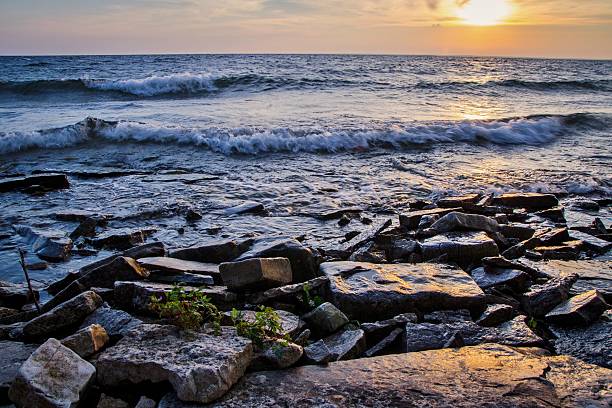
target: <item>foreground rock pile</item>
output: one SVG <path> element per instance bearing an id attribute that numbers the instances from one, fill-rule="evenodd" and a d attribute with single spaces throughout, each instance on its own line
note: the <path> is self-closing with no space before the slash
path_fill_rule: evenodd
<path id="1" fill-rule="evenodd" d="M 14 226 L 41 259 L 59 261 L 70 254 L 73 238 L 92 247 L 115 249 L 115 255 L 84 267 L 45 288 L 53 296 L 37 311 L 31 303 L 39 296 L 22 285 L 0 282 L 0 404 L 12 403 L 19 407 L 97 407 L 299 406 L 609 406 L 612 402 L 612 275 L 610 231 L 598 217 L 586 225 L 565 218 L 565 210 L 553 194 L 514 194 L 492 196 L 471 195 L 443 198 L 434 203 L 414 202 L 398 217 L 367 219 L 355 208 L 321 215 L 322 222 L 335 222 L 348 232 L 344 240 L 324 248 L 310 248 L 292 237 L 263 237 L 202 243 L 188 248 L 168 248 L 161 242 L 145 243 L 149 230 L 109 230 L 97 235 L 102 217 L 74 213 L 81 225 L 72 238 L 22 225 Z M 181 330 L 152 311 L 152 298 L 165 299 L 177 283 L 187 292 L 200 291 L 223 312 L 220 331 L 208 324 L 197 330 Z M 239 335 L 229 311 L 241 310 L 246 319 L 255 320 L 259 305 L 277 310 L 284 339 L 267 338 L 260 344 Z M 231 209 L 231 214 L 265 214 L 264 207 L 251 203 Z M 608 200 L 590 201 L 589 208 L 611 205 Z"/>

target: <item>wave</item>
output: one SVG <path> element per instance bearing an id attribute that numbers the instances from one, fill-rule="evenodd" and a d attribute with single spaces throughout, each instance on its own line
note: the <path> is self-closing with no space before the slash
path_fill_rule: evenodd
<path id="1" fill-rule="evenodd" d="M 538 91 L 588 90 L 605 92 L 612 91 L 612 80 L 571 80 L 549 81 L 531 81 L 510 79 L 508 80 L 493 80 L 484 82 L 468 81 L 426 82 L 421 82 L 417 84 L 417 88 L 426 89 L 440 89 L 447 90 L 467 88 L 492 88 L 496 87 L 526 89 Z"/>
<path id="2" fill-rule="evenodd" d="M 295 129 L 281 128 L 269 129 L 247 128 L 190 128 L 170 125 L 162 126 L 137 122 L 121 121 L 107 121 L 90 117 L 78 123 L 66 127 L 29 132 L 16 132 L 0 133 L 0 155 L 32 149 L 54 149 L 74 146 L 93 140 L 112 142 L 134 142 L 185 145 L 195 146 L 227 155 L 236 154 L 253 154 L 279 152 L 296 152 L 330 153 L 346 151 L 362 151 L 375 148 L 399 149 L 411 146 L 425 146 L 440 143 L 487 143 L 501 145 L 539 145 L 548 143 L 565 134 L 587 128 L 601 128 L 609 126 L 610 119 L 604 115 L 581 113 L 569 115 L 544 115 L 483 121 L 441 122 L 430 124 L 410 124 L 368 129 Z"/>

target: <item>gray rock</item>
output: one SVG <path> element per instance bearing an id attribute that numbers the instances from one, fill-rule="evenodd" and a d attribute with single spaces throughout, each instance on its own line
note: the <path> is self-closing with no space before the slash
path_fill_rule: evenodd
<path id="1" fill-rule="evenodd" d="M 145 324 L 137 330 L 131 331 L 113 347 L 108 349 L 101 354 L 97 361 L 98 381 L 102 386 L 116 386 L 129 383 L 136 384 L 145 382 L 158 383 L 169 380 L 180 400 L 207 403 L 219 398 L 243 375 L 252 358 L 252 346 L 249 340 L 236 335 L 235 330 L 228 328 L 222 328 L 221 337 L 199 332 L 182 333 L 177 327 Z"/>
<path id="2" fill-rule="evenodd" d="M 512 320 L 504 323 L 497 327 L 483 327 L 469 321 L 440 324 L 423 323 L 415 324 L 408 323 L 406 327 L 406 351 L 411 352 L 444 348 L 454 334 L 459 333 L 465 345 L 470 346 L 486 343 L 497 343 L 511 346 L 524 347 L 544 346 L 544 341 L 530 330 L 524 321 L 524 317 L 518 316 Z"/>
<path id="3" fill-rule="evenodd" d="M 468 321 L 472 322 L 471 314 L 469 310 L 462 309 L 458 310 L 451 310 L 437 311 L 425 314 L 423 317 L 423 321 L 429 323 L 451 323 Z"/>
<path id="4" fill-rule="evenodd" d="M 204 244 L 200 244 L 187 248 L 177 249 L 170 252 L 170 257 L 189 261 L 205 263 L 215 263 L 228 262 L 236 258 L 247 249 L 250 242 L 244 244 L 240 244 L 235 241 L 212 241 Z"/>
<path id="5" fill-rule="evenodd" d="M 217 284 L 221 284 L 221 279 L 219 269 L 219 265 L 211 263 L 206 263 L 190 261 L 175 258 L 165 257 L 151 257 L 147 258 L 142 258 L 138 259 L 138 263 L 149 271 L 159 271 L 171 275 L 178 275 L 186 273 L 211 276 Z"/>
<path id="6" fill-rule="evenodd" d="M 512 319 L 517 316 L 518 312 L 512 306 L 504 304 L 493 304 L 487 306 L 487 308 L 479 318 L 476 322 L 478 325 L 488 327 L 497 326 L 507 321 Z"/>
<path id="7" fill-rule="evenodd" d="M 365 352 L 366 348 L 366 342 L 364 330 L 358 329 L 356 330 L 344 330 L 324 338 L 323 340 L 330 351 L 332 355 L 332 361 L 347 360 L 357 358 Z"/>
<path id="8" fill-rule="evenodd" d="M 423 259 L 430 260 L 445 255 L 449 261 L 453 261 L 462 264 L 467 264 L 480 261 L 485 257 L 498 256 L 499 250 L 494 240 L 488 237 L 485 233 L 479 232 L 450 232 L 426 239 L 421 244 Z"/>
<path id="9" fill-rule="evenodd" d="M 18 371 L 21 366 L 30 356 L 36 349 L 36 345 L 25 344 L 20 342 L 6 341 L 0 341 L 0 405 L 9 404 L 8 395 L 9 388 L 18 372 Z"/>
<path id="10" fill-rule="evenodd" d="M 0 281 L 0 307 L 20 309 L 25 305 L 33 301 L 32 295 L 26 285 L 21 285 L 10 283 L 11 282 Z M 39 296 L 38 290 L 34 289 L 34 295 L 37 299 Z"/>
<path id="11" fill-rule="evenodd" d="M 321 272 L 330 278 L 330 301 L 351 318 L 363 321 L 374 321 L 391 317 L 403 313 L 418 311 L 450 310 L 463 308 L 474 309 L 484 308 L 484 294 L 468 274 L 458 268 L 446 265 L 434 264 L 389 264 L 385 265 L 350 262 L 330 262 L 321 264 Z"/>
<path id="12" fill-rule="evenodd" d="M 303 318 L 309 325 L 314 332 L 322 336 L 330 334 L 335 332 L 341 328 L 349 322 L 349 320 L 344 313 L 332 304 L 328 302 L 322 304 L 303 316 Z"/>
<path id="13" fill-rule="evenodd" d="M 53 190 L 69 188 L 69 181 L 65 174 L 56 174 L 50 173 L 48 174 L 33 175 L 22 177 L 6 178 L 0 179 L 0 192 L 6 192 L 14 190 L 18 190 L 38 186 L 43 189 Z"/>
<path id="14" fill-rule="evenodd" d="M 83 358 L 87 358 L 99 351 L 108 343 L 109 337 L 104 328 L 97 324 L 93 324 L 81 329 L 72 335 L 63 339 L 61 342 L 64 346 L 69 348 Z"/>
<path id="15" fill-rule="evenodd" d="M 461 207 L 472 204 L 476 204 L 481 196 L 480 194 L 468 194 L 460 196 L 451 196 L 442 198 L 436 202 L 439 207 L 450 208 L 457 207 Z"/>
<path id="16" fill-rule="evenodd" d="M 580 231 L 572 230 L 569 233 L 570 238 L 574 240 L 578 240 L 582 241 L 584 245 L 588 248 L 595 250 L 602 253 L 612 248 L 612 242 L 607 241 L 596 237 L 592 235 Z"/>
<path id="17" fill-rule="evenodd" d="M 411 241 L 402 239 L 394 242 L 390 250 L 390 260 L 406 259 L 407 258 L 418 250 L 419 246 L 417 241 Z"/>
<path id="18" fill-rule="evenodd" d="M 592 290 L 573 297 L 557 306 L 545 316 L 547 322 L 550 323 L 563 326 L 588 325 L 595 321 L 610 307 L 600 293 L 595 290 Z"/>
<path id="19" fill-rule="evenodd" d="M 32 339 L 40 339 L 62 333 L 81 324 L 83 320 L 100 306 L 104 302 L 98 295 L 91 291 L 87 291 L 68 301 L 61 304 L 49 311 L 27 322 L 23 327 L 23 333 L 25 337 Z"/>
<path id="20" fill-rule="evenodd" d="M 270 369 L 282 369 L 290 367 L 300 360 L 303 354 L 303 349 L 300 345 L 282 340 L 271 341 L 265 342 L 263 350 L 255 353 L 253 360 L 249 369 L 252 371 L 260 371 Z"/>
<path id="21" fill-rule="evenodd" d="M 371 357 L 375 356 L 380 355 L 397 345 L 400 341 L 404 332 L 404 328 L 396 328 L 384 338 L 379 342 L 369 349 L 364 353 L 365 357 Z"/>
<path id="22" fill-rule="evenodd" d="M 339 248 L 341 251 L 345 251 L 351 253 L 355 252 L 368 243 L 375 240 L 381 233 L 392 225 L 392 220 L 390 219 L 375 220 L 371 225 L 367 226 L 365 230 L 362 231 L 358 234 L 352 237 Z"/>
<path id="23" fill-rule="evenodd" d="M 261 304 L 274 301 L 293 300 L 298 296 L 303 296 L 307 290 L 311 296 L 313 291 L 318 291 L 329 282 L 327 276 L 323 276 L 316 278 L 307 281 L 295 284 L 282 286 L 269 289 L 263 292 L 255 293 L 247 296 L 247 302 L 254 304 Z"/>
<path id="24" fill-rule="evenodd" d="M 230 215 L 251 214 L 261 214 L 265 212 L 265 208 L 263 204 L 256 202 L 248 201 L 241 204 L 225 209 L 224 212 L 225 215 Z"/>
<path id="25" fill-rule="evenodd" d="M 96 408 L 131 408 L 129 403 L 121 399 L 117 398 L 111 397 L 103 393 L 100 398 Z"/>
<path id="26" fill-rule="evenodd" d="M 393 355 L 330 363 L 327 367 L 309 366 L 280 371 L 255 372 L 248 375 L 216 406 L 233 407 L 309 407 L 472 407 L 481 406 L 506 408 L 563 406 L 567 407 L 608 406 L 612 401 L 609 391 L 612 375 L 610 370 L 587 364 L 567 356 L 545 356 L 541 350 L 518 349 L 495 344 Z"/>
<path id="27" fill-rule="evenodd" d="M 557 306 L 569 298 L 570 289 L 577 279 L 577 275 L 569 275 L 569 276 L 558 278 L 554 278 L 544 284 L 532 286 L 529 291 L 520 296 L 519 300 L 524 311 L 531 316 L 538 317 L 543 317 Z"/>
<path id="28" fill-rule="evenodd" d="M 459 212 L 452 212 L 443 216 L 434 223 L 427 230 L 423 231 L 423 234 L 430 236 L 453 231 L 462 230 L 483 231 L 493 233 L 499 231 L 499 224 L 493 219 L 482 215 L 472 214 L 467 214 Z"/>
<path id="29" fill-rule="evenodd" d="M 81 326 L 81 330 L 92 325 L 98 325 L 102 326 L 109 337 L 111 341 L 116 341 L 123 337 L 127 332 L 135 328 L 143 323 L 142 321 L 132 316 L 127 312 L 110 308 L 107 304 L 105 304 L 97 309 L 84 320 Z"/>
<path id="30" fill-rule="evenodd" d="M 96 370 L 93 365 L 84 360 L 75 353 L 62 345 L 58 340 L 51 338 L 34 351 L 21 367 L 14 381 L 9 390 L 9 397 L 17 406 L 26 407 L 56 407 L 60 408 L 77 406 L 79 402 L 95 378 Z"/>
<path id="31" fill-rule="evenodd" d="M 70 255 L 73 243 L 71 239 L 67 237 L 63 231 L 53 230 L 43 230 L 21 225 L 15 225 L 14 228 L 18 234 L 24 237 L 28 244 L 32 245 L 32 250 L 42 259 L 55 262 L 65 261 Z"/>
<path id="32" fill-rule="evenodd" d="M 244 290 L 257 289 L 281 286 L 292 283 L 292 271 L 290 261 L 286 258 L 254 258 L 236 262 L 222 263 L 219 267 L 223 283 L 231 290 L 244 291 Z"/>
<path id="33" fill-rule="evenodd" d="M 516 291 L 520 292 L 526 289 L 529 278 L 530 278 L 528 274 L 520 270 L 509 269 L 489 268 L 480 267 L 471 271 L 471 275 L 475 282 L 483 289 L 506 286 L 510 287 Z"/>
<path id="34" fill-rule="evenodd" d="M 135 229 L 123 228 L 121 229 L 116 229 L 107 231 L 99 235 L 95 238 L 87 240 L 89 243 L 96 248 L 102 248 L 124 250 L 144 243 L 147 237 L 158 231 L 156 228 L 147 228 Z"/>
<path id="35" fill-rule="evenodd" d="M 399 328 L 403 331 L 407 323 L 416 323 L 418 319 L 417 315 L 412 313 L 405 313 L 396 316 L 391 319 L 370 323 L 363 323 L 359 326 L 365 332 L 368 344 L 375 344 L 381 341 L 395 329 Z"/>
<path id="36" fill-rule="evenodd" d="M 173 284 L 181 286 L 185 285 L 194 287 L 211 286 L 215 284 L 213 277 L 206 275 L 202 275 L 189 273 L 175 274 L 168 274 L 164 272 L 151 271 L 148 280 L 155 282 Z"/>
<path id="37" fill-rule="evenodd" d="M 333 360 L 334 356 L 332 352 L 327 345 L 324 340 L 320 340 L 304 347 L 304 354 L 306 362 L 314 364 L 324 364 L 329 362 Z"/>
<path id="38" fill-rule="evenodd" d="M 425 210 L 413 211 L 399 215 L 400 226 L 404 229 L 409 230 L 413 230 L 417 229 L 421 220 L 423 216 L 429 216 L 434 215 L 443 216 L 454 211 L 461 211 L 460 207 L 454 208 L 440 208 Z"/>
<path id="39" fill-rule="evenodd" d="M 535 233 L 535 229 L 526 224 L 512 223 L 510 224 L 500 225 L 500 232 L 504 237 L 509 238 L 513 238 L 518 239 L 522 241 L 532 238 Z"/>
<path id="40" fill-rule="evenodd" d="M 495 205 L 500 205 L 508 207 L 516 208 L 539 209 L 546 209 L 556 207 L 559 203 L 556 197 L 551 194 L 529 193 L 506 193 L 494 198 L 492 203 Z"/>
<path id="41" fill-rule="evenodd" d="M 19 310 L 14 309 L 0 306 L 0 321 L 4 322 L 4 320 L 3 319 L 12 317 L 21 313 Z M 1 293 L 1 289 L 0 287 L 0 291 Z"/>
<path id="42" fill-rule="evenodd" d="M 139 400 L 135 407 L 136 408 L 155 408 L 157 407 L 157 403 L 156 401 L 151 399 L 144 396 L 142 396 Z"/>

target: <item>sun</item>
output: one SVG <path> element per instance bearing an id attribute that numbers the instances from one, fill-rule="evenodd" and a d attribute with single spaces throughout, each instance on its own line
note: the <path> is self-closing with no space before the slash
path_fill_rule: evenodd
<path id="1" fill-rule="evenodd" d="M 498 24 L 504 21 L 510 14 L 512 10 L 511 6 L 508 0 L 469 0 L 466 4 L 458 8 L 457 15 L 465 24 L 485 26 Z"/>

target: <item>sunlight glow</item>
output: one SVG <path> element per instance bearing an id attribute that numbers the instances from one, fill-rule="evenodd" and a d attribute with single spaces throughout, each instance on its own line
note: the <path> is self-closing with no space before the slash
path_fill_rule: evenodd
<path id="1" fill-rule="evenodd" d="M 468 3 L 460 7 L 457 11 L 457 15 L 465 24 L 485 26 L 498 24 L 504 21 L 510 14 L 512 10 L 508 0 L 470 0 Z"/>

